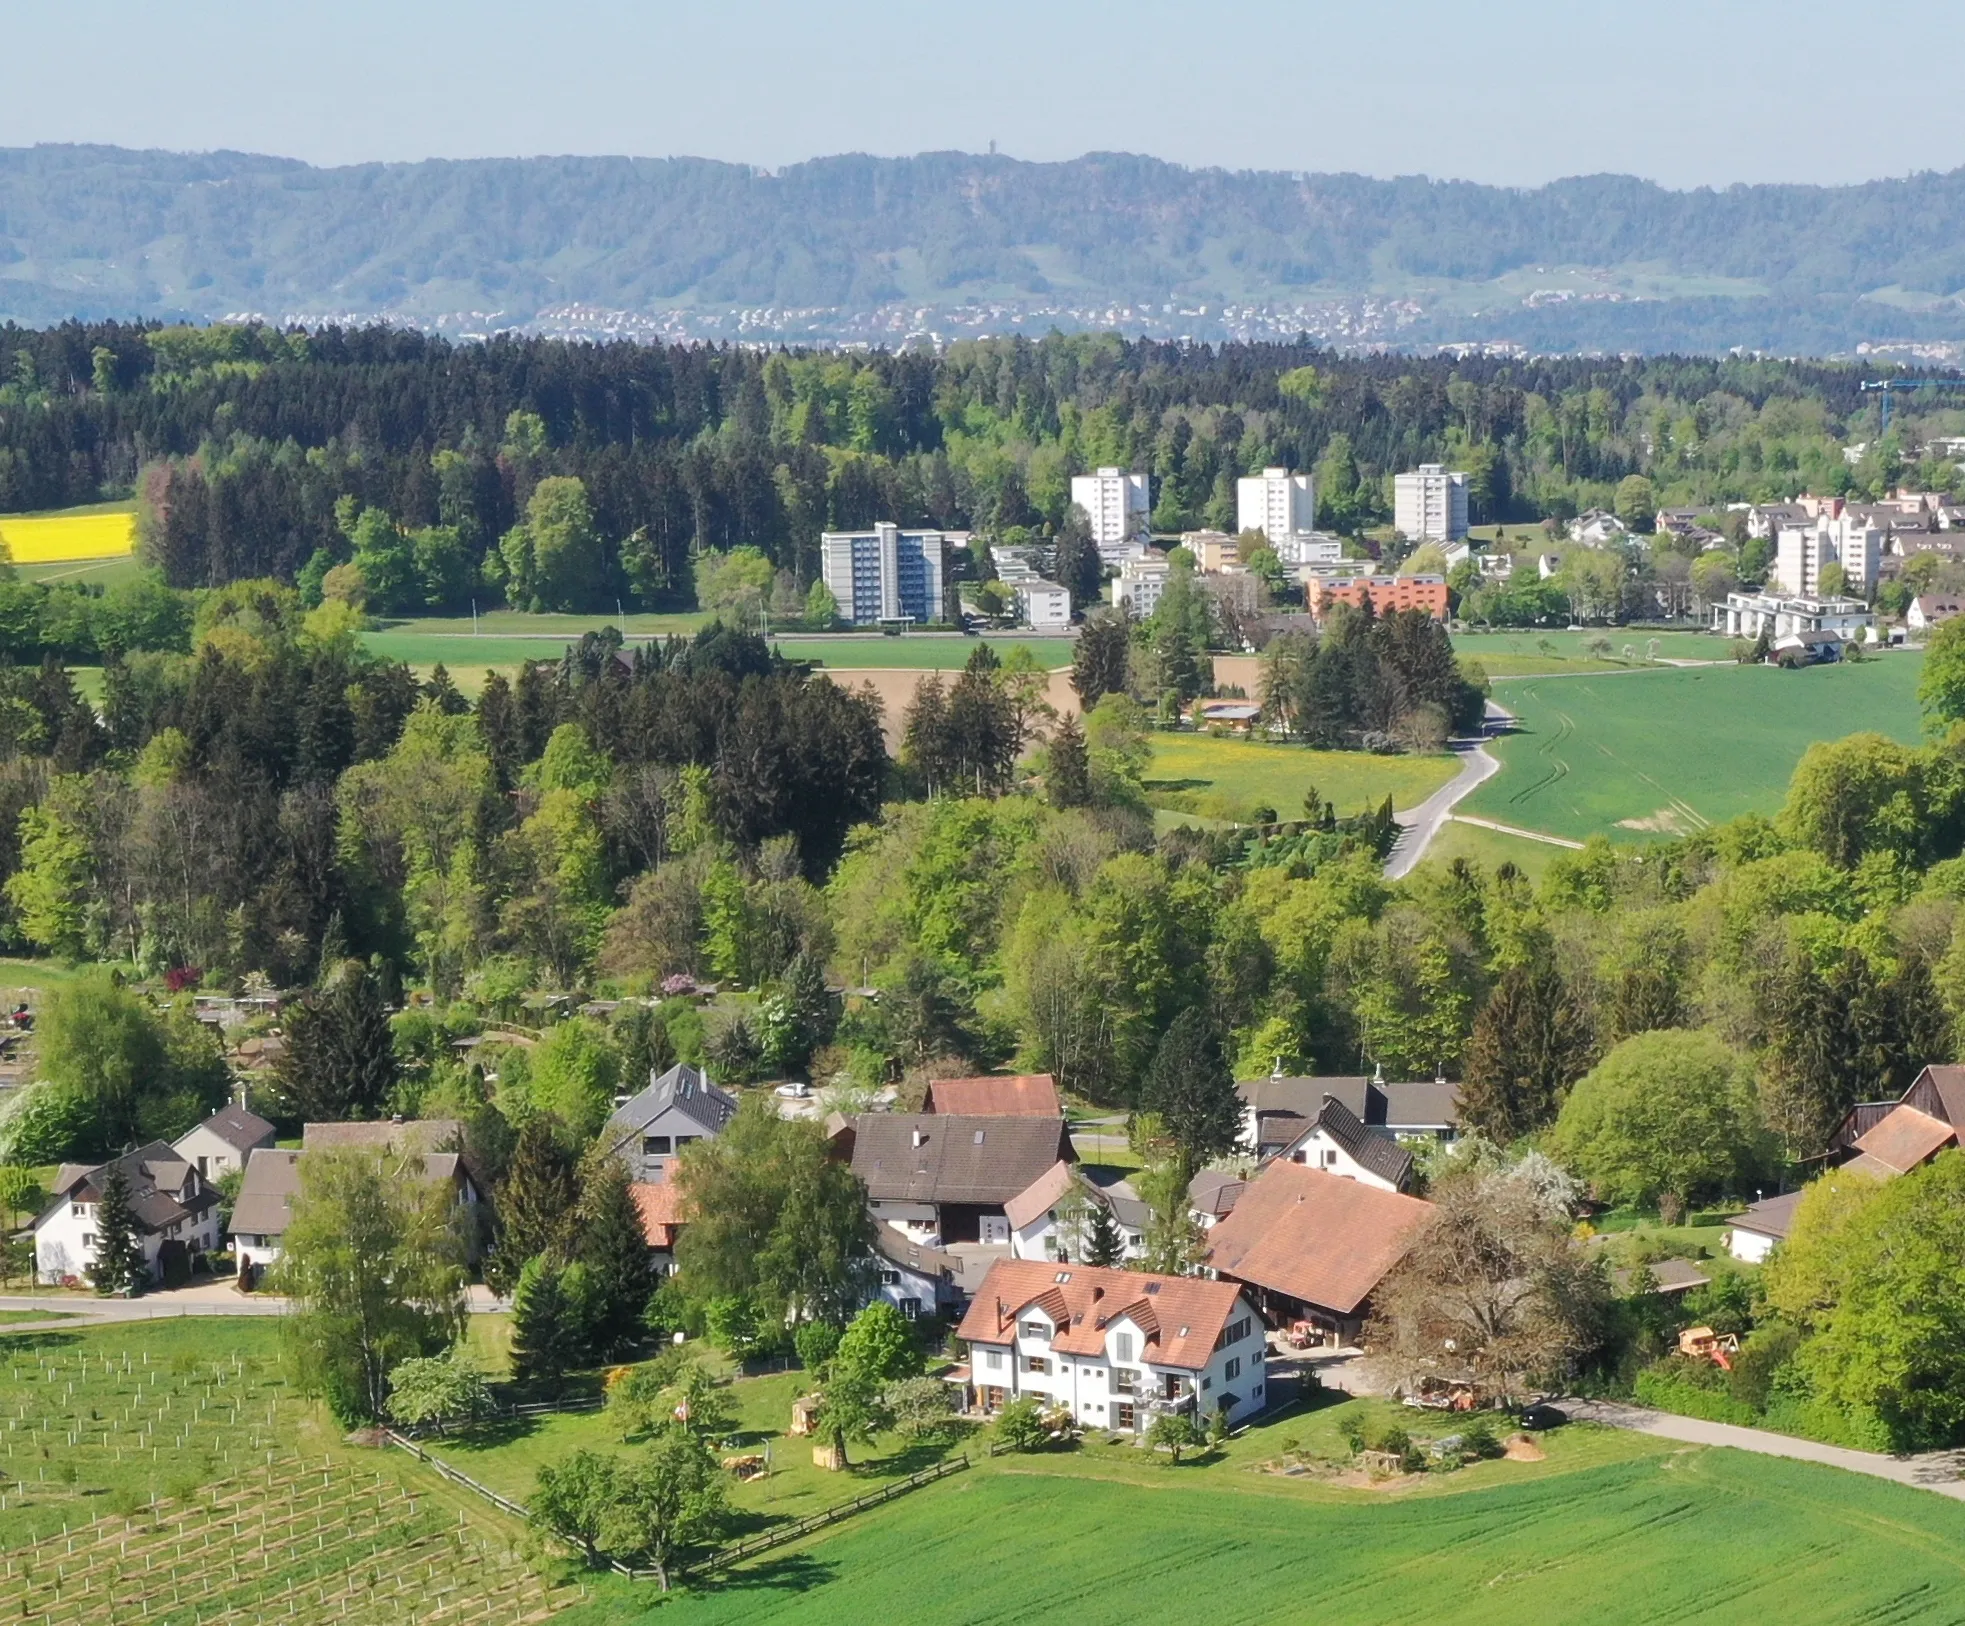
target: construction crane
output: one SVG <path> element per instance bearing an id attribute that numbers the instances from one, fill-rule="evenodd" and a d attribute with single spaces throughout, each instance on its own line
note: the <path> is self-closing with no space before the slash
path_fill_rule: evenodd
<path id="1" fill-rule="evenodd" d="M 1862 393 L 1878 392 L 1882 395 L 1879 439 L 1889 432 L 1891 392 L 1908 389 L 1948 389 L 1965 388 L 1965 379 L 1925 379 L 1892 378 L 1861 382 L 1858 387 Z"/>

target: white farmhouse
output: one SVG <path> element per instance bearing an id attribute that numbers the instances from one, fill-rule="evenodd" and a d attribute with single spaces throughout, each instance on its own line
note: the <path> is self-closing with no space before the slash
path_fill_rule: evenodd
<path id="1" fill-rule="evenodd" d="M 153 1142 L 113 1161 L 125 1179 L 139 1244 L 153 1279 L 162 1280 L 180 1264 L 187 1270 L 198 1257 L 218 1246 L 217 1194 L 194 1166 L 165 1143 Z M 110 1165 L 62 1165 L 56 1171 L 52 1201 L 32 1223 L 37 1281 L 53 1284 L 87 1279 L 96 1259 L 100 1205 Z"/>
<path id="2" fill-rule="evenodd" d="M 1082 1258 L 1089 1243 L 1092 1208 L 1103 1208 L 1111 1217 L 1125 1259 L 1136 1258 L 1143 1251 L 1150 1210 L 1123 1179 L 1102 1185 L 1079 1173 L 1073 1165 L 1060 1160 L 1004 1207 L 1010 1227 L 1010 1248 L 1014 1258 L 1066 1262 Z"/>
<path id="3" fill-rule="evenodd" d="M 1732 1223 L 1726 1238 L 1726 1246 L 1731 1256 L 1743 1262 L 1757 1264 L 1765 1262 L 1777 1246 L 1786 1239 L 1803 1192 L 1797 1191 L 1757 1201 L 1731 1217 Z"/>
<path id="4" fill-rule="evenodd" d="M 194 1164 L 202 1177 L 214 1182 L 231 1173 L 243 1171 L 252 1151 L 275 1144 L 275 1125 L 248 1110 L 242 1103 L 232 1103 L 217 1111 L 173 1142 L 173 1148 L 185 1161 Z"/>
<path id="5" fill-rule="evenodd" d="M 991 1414 L 1021 1396 L 1035 1397 L 1046 1410 L 1063 1409 L 1085 1428 L 1142 1432 L 1157 1415 L 1181 1412 L 1202 1421 L 1220 1410 L 1233 1424 L 1267 1407 L 1264 1325 L 1234 1283 L 1029 1260 L 997 1260 L 983 1280 L 957 1331 L 971 1349 L 966 1398 L 970 1407 Z"/>

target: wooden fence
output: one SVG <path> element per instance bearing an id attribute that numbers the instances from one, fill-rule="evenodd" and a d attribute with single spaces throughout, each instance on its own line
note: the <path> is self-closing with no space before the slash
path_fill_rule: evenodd
<path id="1" fill-rule="evenodd" d="M 829 1525 L 970 1467 L 969 1457 L 965 1453 L 863 1495 L 718 1550 L 690 1565 L 677 1567 L 673 1573 L 679 1580 L 708 1576 L 742 1560 L 813 1533 Z M 391 1429 L 383 1430 L 388 1441 L 434 1469 L 443 1478 L 463 1487 L 509 1515 L 530 1523 L 530 1511 L 433 1455 L 405 1435 Z M 656 1569 L 638 1569 L 610 1559 L 609 1566 L 615 1573 L 636 1581 L 659 1579 Z"/>
<path id="2" fill-rule="evenodd" d="M 759 1553 L 801 1538 L 838 1521 L 970 1467 L 969 1458 L 965 1453 L 856 1498 L 746 1540 L 723 1547 L 694 1564 L 680 1568 L 677 1575 L 687 1579 L 708 1575 Z M 615 1571 L 635 1579 L 654 1579 L 655 1571 L 632 1570 L 615 1563 Z"/>

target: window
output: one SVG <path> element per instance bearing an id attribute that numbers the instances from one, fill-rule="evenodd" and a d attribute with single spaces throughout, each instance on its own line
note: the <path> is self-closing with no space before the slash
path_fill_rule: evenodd
<path id="1" fill-rule="evenodd" d="M 94 1244 L 95 1239 L 92 1233 L 84 1233 L 81 1238 L 81 1246 L 84 1248 L 91 1248 Z"/>
<path id="2" fill-rule="evenodd" d="M 675 1140 L 675 1148 L 678 1153 L 689 1144 L 695 1143 L 700 1137 L 691 1135 L 676 1135 Z"/>
<path id="3" fill-rule="evenodd" d="M 1118 1368 L 1113 1371 L 1112 1381 L 1115 1392 L 1129 1395 L 1138 1392 L 1140 1375 L 1137 1370 L 1128 1368 Z"/>
<path id="4" fill-rule="evenodd" d="M 898 1269 L 882 1268 L 879 1274 L 880 1281 L 883 1286 L 898 1286 L 901 1279 Z"/>
<path id="5" fill-rule="evenodd" d="M 1048 1325 L 1042 1322 L 1033 1320 L 1023 1323 L 1020 1328 L 1021 1335 L 1027 1338 L 1042 1340 L 1048 1340 L 1050 1333 Z"/>
<path id="6" fill-rule="evenodd" d="M 999 1349 L 989 1349 L 984 1352 L 983 1363 L 986 1369 L 993 1370 L 1001 1370 L 1004 1363 L 1003 1351 Z"/>
<path id="7" fill-rule="evenodd" d="M 919 1298 L 902 1298 L 899 1302 L 899 1307 L 904 1319 L 911 1321 L 919 1319 L 921 1304 Z"/>
<path id="8" fill-rule="evenodd" d="M 1035 1355 L 1025 1356 L 1025 1361 L 1022 1369 L 1026 1374 L 1049 1375 L 1051 1368 L 1051 1363 L 1047 1357 Z"/>
<path id="9" fill-rule="evenodd" d="M 643 1156 L 668 1156 L 671 1152 L 671 1138 L 665 1135 L 648 1135 L 643 1138 Z"/>
<path id="10" fill-rule="evenodd" d="M 1226 1326 L 1216 1341 L 1215 1348 L 1220 1349 L 1239 1342 L 1248 1337 L 1252 1331 L 1253 1317 L 1242 1317 Z"/>
<path id="11" fill-rule="evenodd" d="M 1120 1362 L 1130 1362 L 1134 1357 L 1133 1335 L 1125 1332 L 1115 1333 L 1113 1341 L 1115 1359 Z"/>
<path id="12" fill-rule="evenodd" d="M 1232 1357 L 1226 1362 L 1223 1375 L 1225 1381 L 1232 1381 L 1239 1377 L 1242 1366 L 1242 1361 L 1240 1357 Z"/>
<path id="13" fill-rule="evenodd" d="M 1113 1427 L 1123 1429 L 1133 1429 L 1137 1427 L 1135 1407 L 1129 1403 L 1118 1403 L 1113 1408 Z"/>
<path id="14" fill-rule="evenodd" d="M 1204 1376 L 1201 1381 L 1201 1391 L 1206 1392 L 1212 1390 L 1212 1378 Z"/>

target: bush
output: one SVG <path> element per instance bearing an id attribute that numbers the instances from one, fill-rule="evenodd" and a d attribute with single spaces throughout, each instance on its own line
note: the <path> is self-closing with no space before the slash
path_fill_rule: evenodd
<path id="1" fill-rule="evenodd" d="M 1791 1326 L 1776 1324 L 1762 1329 L 1751 1336 L 1733 1359 L 1733 1368 L 1727 1378 L 1727 1390 L 1733 1399 L 1758 1410 L 1765 1410 L 1773 1391 L 1777 1375 L 1791 1360 L 1802 1342 L 1799 1332 Z"/>
<path id="2" fill-rule="evenodd" d="M 1364 1432 L 1364 1449 L 1391 1454 L 1404 1454 L 1411 1446 L 1410 1436 L 1404 1428 L 1395 1423 L 1374 1422 Z"/>
<path id="3" fill-rule="evenodd" d="M 1489 1459 L 1503 1455 L 1503 1449 L 1490 1419 L 1484 1416 L 1472 1417 L 1461 1432 L 1461 1448 L 1464 1455 L 1472 1459 Z"/>
<path id="4" fill-rule="evenodd" d="M 1345 1417 L 1339 1425 L 1339 1432 L 1350 1450 L 1355 1453 L 1366 1448 L 1367 1431 L 1366 1420 L 1362 1415 L 1354 1413 Z"/>
<path id="5" fill-rule="evenodd" d="M 1052 1442 L 1049 1433 L 1044 1427 L 1038 1403 L 1034 1398 L 1026 1396 L 1005 1405 L 995 1424 L 996 1443 L 1013 1452 L 1028 1453 L 1047 1449 Z"/>
<path id="6" fill-rule="evenodd" d="M 885 1397 L 898 1432 L 907 1437 L 918 1439 L 937 1436 L 949 1424 L 953 1403 L 948 1384 L 935 1377 L 919 1376 L 900 1381 L 889 1388 Z"/>
<path id="7" fill-rule="evenodd" d="M 820 1377 L 838 1349 L 843 1330 L 832 1322 L 812 1321 L 801 1324 L 793 1334 L 793 1342 L 799 1361 L 810 1372 Z"/>

